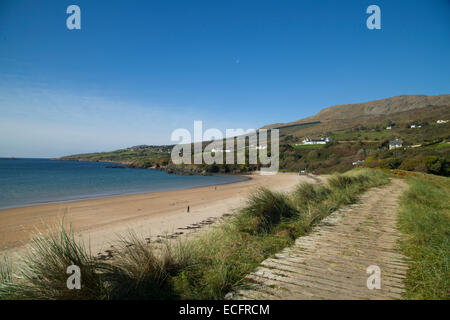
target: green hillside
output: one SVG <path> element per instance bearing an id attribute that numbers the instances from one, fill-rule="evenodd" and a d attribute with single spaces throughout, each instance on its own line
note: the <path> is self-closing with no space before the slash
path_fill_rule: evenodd
<path id="1" fill-rule="evenodd" d="M 150 146 L 142 145 L 114 151 L 97 153 L 81 154 L 62 157 L 57 159 L 60 160 L 95 161 L 104 162 L 113 162 L 131 165 L 141 165 L 145 167 L 156 166 L 163 166 L 168 164 L 170 159 L 170 153 L 174 145 L 164 146 Z"/>
<path id="2" fill-rule="evenodd" d="M 307 119 L 317 119 L 313 121 L 301 120 L 297 123 L 270 125 L 263 128 L 276 128 L 280 130 L 280 170 L 297 172 L 305 169 L 309 172 L 322 173 L 343 172 L 356 166 L 364 166 L 417 171 L 442 175 L 449 175 L 450 143 L 450 123 L 438 124 L 437 120 L 450 120 L 450 95 L 430 96 L 400 96 L 361 104 L 329 107 L 315 116 Z M 212 172 L 230 172 L 237 173 L 260 169 L 260 165 L 194 165 L 176 166 L 171 163 L 170 155 L 173 145 L 165 146 L 140 146 L 109 152 L 76 155 L 60 158 L 64 160 L 107 161 L 123 163 L 132 167 L 145 168 L 153 167 L 168 169 L 172 172 L 185 172 L 187 167 L 189 173 Z M 332 137 L 332 142 L 325 145 L 301 145 L 304 137 L 315 138 Z M 389 151 L 389 142 L 399 138 L 403 144 L 401 148 Z M 245 152 L 248 158 L 248 146 L 244 149 L 235 149 L 239 153 Z M 352 107 L 356 110 L 353 114 L 347 110 Z M 414 123 L 417 128 L 410 128 Z M 447 103 L 442 105 L 432 103 Z M 204 142 L 204 147 L 210 142 Z"/>

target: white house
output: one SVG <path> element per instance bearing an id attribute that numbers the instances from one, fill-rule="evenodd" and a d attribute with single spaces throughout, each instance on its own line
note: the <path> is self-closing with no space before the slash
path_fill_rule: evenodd
<path id="1" fill-rule="evenodd" d="M 386 130 L 391 130 L 392 128 L 392 126 L 388 126 L 387 125 Z"/>
<path id="2" fill-rule="evenodd" d="M 332 141 L 330 137 L 325 137 L 327 138 L 321 138 L 318 140 L 314 140 L 309 138 L 305 138 L 302 142 L 303 145 L 310 145 L 321 144 L 325 144 Z"/>
<path id="3" fill-rule="evenodd" d="M 250 147 L 252 149 L 260 150 L 264 150 L 267 149 L 267 145 L 263 146 L 262 145 L 256 146 L 253 144 L 251 144 Z"/>
<path id="4" fill-rule="evenodd" d="M 437 120 L 436 123 L 439 124 L 444 124 L 448 122 L 448 120 Z"/>
<path id="5" fill-rule="evenodd" d="M 364 164 L 365 162 L 365 160 L 358 160 L 354 162 L 352 162 L 352 164 L 353 166 L 361 164 Z"/>
<path id="6" fill-rule="evenodd" d="M 233 150 L 231 149 L 226 149 L 224 150 L 220 149 L 216 149 L 214 148 L 210 151 L 215 153 L 218 152 L 216 153 L 222 152 L 229 153 Z"/>

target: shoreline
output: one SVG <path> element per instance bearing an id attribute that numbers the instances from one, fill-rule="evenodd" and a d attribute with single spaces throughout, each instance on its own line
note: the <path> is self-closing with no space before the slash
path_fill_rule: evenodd
<path id="1" fill-rule="evenodd" d="M 213 174 L 210 176 L 235 176 L 240 178 L 240 180 L 212 184 L 208 184 L 200 186 L 185 187 L 173 189 L 168 189 L 152 191 L 144 191 L 124 193 L 113 194 L 107 195 L 98 195 L 78 198 L 74 199 L 66 200 L 59 200 L 40 202 L 29 204 L 21 205 L 6 207 L 0 207 L 0 216 L 2 213 L 2 211 L 6 210 L 23 208 L 39 206 L 43 205 L 60 204 L 75 202 L 79 201 L 92 200 L 115 197 L 128 196 L 146 194 L 160 192 L 166 192 L 183 190 L 199 188 L 215 186 L 237 183 L 248 180 L 252 179 L 250 174 L 245 175 L 237 174 Z M 144 170 L 156 170 L 158 169 L 149 168 L 147 169 L 141 169 Z M 139 169 L 137 168 L 131 168 L 134 169 Z"/>
<path id="2" fill-rule="evenodd" d="M 40 231 L 44 233 L 62 223 L 66 227 L 72 226 L 76 236 L 89 243 L 94 255 L 109 248 L 117 239 L 117 235 L 123 235 L 132 230 L 139 236 L 146 238 L 154 238 L 160 235 L 168 234 L 178 230 L 178 234 L 187 234 L 203 225 L 205 221 L 215 221 L 225 215 L 237 212 L 245 203 L 251 193 L 261 187 L 268 187 L 272 190 L 283 192 L 291 191 L 300 182 L 318 183 L 313 178 L 296 174 L 280 173 L 274 175 L 244 175 L 247 179 L 236 182 L 177 190 L 153 192 L 139 194 L 115 196 L 59 203 L 43 204 L 17 208 L 0 210 L 0 253 L 9 257 L 20 255 L 29 243 L 33 235 Z M 187 206 L 191 207 L 188 214 Z"/>

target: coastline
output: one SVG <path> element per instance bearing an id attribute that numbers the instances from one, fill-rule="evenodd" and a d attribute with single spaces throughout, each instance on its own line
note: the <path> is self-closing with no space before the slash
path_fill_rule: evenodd
<path id="1" fill-rule="evenodd" d="M 204 175 L 191 173 L 185 177 L 180 178 L 181 174 L 170 174 L 159 168 L 141 168 L 131 167 L 120 170 L 116 166 L 122 163 L 114 162 L 67 160 L 58 160 L 43 158 L 19 158 L 14 161 L 8 158 L 0 158 L 8 161 L 0 167 L 4 190 L 0 196 L 0 211 L 10 209 L 40 205 L 72 202 L 76 201 L 154 192 L 178 190 L 237 182 L 249 178 L 239 174 L 225 174 L 217 173 Z M 50 175 L 52 181 L 48 181 Z"/>
<path id="2" fill-rule="evenodd" d="M 34 234 L 41 232 L 45 233 L 49 228 L 57 226 L 62 220 L 67 228 L 70 224 L 77 235 L 90 244 L 93 253 L 101 252 L 110 247 L 111 243 L 117 241 L 118 235 L 123 235 L 132 230 L 139 236 L 150 238 L 180 230 L 188 229 L 190 225 L 200 224 L 204 221 L 213 221 L 221 217 L 225 214 L 232 214 L 245 204 L 249 194 L 258 188 L 266 186 L 273 190 L 284 192 L 290 191 L 300 182 L 317 182 L 313 178 L 296 174 L 280 173 L 271 176 L 263 175 L 246 175 L 247 180 L 225 184 L 179 190 L 163 191 L 129 195 L 115 196 L 61 203 L 43 204 L 17 208 L 0 210 L 0 253 L 9 257 L 20 254 L 29 242 Z M 187 214 L 187 206 L 191 208 Z M 188 232 L 182 230 L 179 234 Z"/>
<path id="3" fill-rule="evenodd" d="M 244 181 L 252 179 L 251 175 L 233 174 L 214 174 L 210 176 L 234 176 L 239 177 L 239 180 L 233 181 L 210 184 L 199 186 L 190 186 L 178 188 L 170 189 L 164 189 L 156 191 L 148 191 L 126 192 L 122 192 L 115 194 L 96 195 L 65 200 L 59 200 L 40 202 L 29 204 L 12 206 L 8 207 L 0 207 L 0 216 L 2 213 L 2 211 L 29 207 L 34 207 L 44 205 L 57 204 L 61 204 L 75 202 L 79 201 L 92 200 L 115 197 L 128 196 L 146 194 L 158 192 L 164 192 L 184 190 L 191 189 L 207 187 L 223 185 L 238 183 Z M 156 170 L 158 169 L 148 168 L 144 170 Z"/>

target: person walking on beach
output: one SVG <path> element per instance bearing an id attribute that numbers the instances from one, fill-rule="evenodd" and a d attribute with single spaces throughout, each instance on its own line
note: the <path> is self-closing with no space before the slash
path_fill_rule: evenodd
<path id="1" fill-rule="evenodd" d="M 190 208 L 188 204 L 187 209 L 187 213 L 189 213 L 190 212 Z"/>

